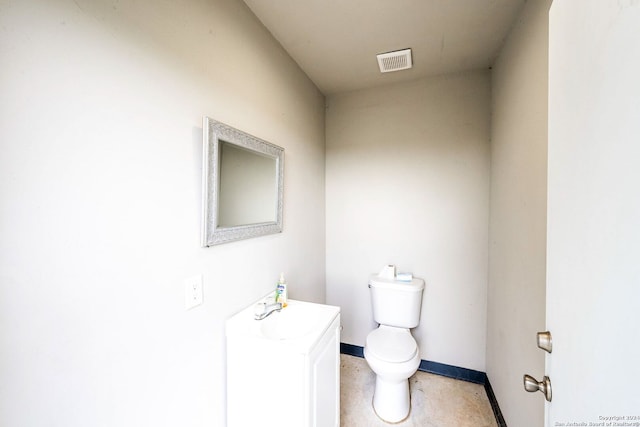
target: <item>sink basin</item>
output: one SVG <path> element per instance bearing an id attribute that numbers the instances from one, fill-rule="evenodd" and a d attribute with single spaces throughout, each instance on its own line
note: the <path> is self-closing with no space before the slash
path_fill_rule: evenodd
<path id="1" fill-rule="evenodd" d="M 265 319 L 256 322 L 259 326 L 256 331 L 258 335 L 268 339 L 279 340 L 295 339 L 303 336 L 310 332 L 319 320 L 318 311 L 293 302 L 279 312 L 275 312 Z"/>

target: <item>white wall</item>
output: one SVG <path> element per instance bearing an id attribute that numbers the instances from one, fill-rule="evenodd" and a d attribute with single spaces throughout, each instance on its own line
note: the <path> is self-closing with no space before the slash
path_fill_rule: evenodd
<path id="1" fill-rule="evenodd" d="M 366 336 L 376 325 L 372 319 L 367 281 L 370 274 L 378 272 L 385 264 L 395 263 L 401 271 L 412 272 L 426 281 L 421 323 L 413 332 L 419 344 L 423 359 L 485 371 L 486 299 L 488 242 L 489 182 L 490 74 L 484 70 L 463 74 L 432 78 L 374 89 L 335 95 L 328 98 L 326 125 L 327 147 L 326 156 L 327 302 L 342 306 L 342 342 L 364 346 Z"/>
<path id="2" fill-rule="evenodd" d="M 545 329 L 546 217 L 547 124 L 548 48 L 548 10 L 551 0 L 527 2 L 492 69 L 491 191 L 490 248 L 487 334 L 487 374 L 508 426 L 543 425 L 544 403 L 542 396 L 528 394 L 523 390 L 522 375 L 528 373 L 538 378 L 544 373 L 544 352 L 536 347 L 535 333 Z"/>
<path id="3" fill-rule="evenodd" d="M 292 298 L 324 302 L 324 98 L 241 1 L 229 0 L 191 0 L 187 2 L 56 0 L 0 0 L 0 282 L 0 426 L 223 426 L 225 421 L 225 376 L 224 319 L 272 289 L 281 270 L 286 273 Z M 285 148 L 284 233 L 205 249 L 199 248 L 202 116 L 207 115 Z M 204 305 L 185 312 L 182 279 L 198 274 L 204 275 Z"/>

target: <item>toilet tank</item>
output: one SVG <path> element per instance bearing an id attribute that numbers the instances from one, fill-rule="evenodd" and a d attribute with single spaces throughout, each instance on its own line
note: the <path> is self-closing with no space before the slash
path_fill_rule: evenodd
<path id="1" fill-rule="evenodd" d="M 420 318 L 421 306 L 424 283 L 422 279 L 414 278 L 410 281 L 399 281 L 392 279 L 387 279 L 381 278 L 377 275 L 372 275 L 369 281 L 369 285 L 371 297 L 373 314 L 374 320 L 379 324 L 410 329 L 418 326 Z"/>

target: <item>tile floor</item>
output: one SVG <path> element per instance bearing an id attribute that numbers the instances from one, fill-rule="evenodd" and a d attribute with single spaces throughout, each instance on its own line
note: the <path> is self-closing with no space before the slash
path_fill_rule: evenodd
<path id="1" fill-rule="evenodd" d="M 419 371 L 410 378 L 411 404 L 410 416 L 403 422 L 395 424 L 385 423 L 376 416 L 371 405 L 376 377 L 363 358 L 341 354 L 341 427 L 387 427 L 391 425 L 403 427 L 498 427 L 483 385 L 476 384 Z"/>

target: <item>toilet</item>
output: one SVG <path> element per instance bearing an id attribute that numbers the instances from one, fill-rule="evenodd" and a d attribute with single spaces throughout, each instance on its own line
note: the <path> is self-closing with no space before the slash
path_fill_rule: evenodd
<path id="1" fill-rule="evenodd" d="M 376 375 L 376 380 L 373 401 L 373 407 L 378 417 L 389 423 L 397 423 L 408 417 L 410 410 L 409 378 L 417 371 L 421 361 L 418 346 L 410 331 L 419 324 L 424 281 L 413 277 L 410 281 L 400 281 L 393 278 L 372 275 L 369 284 L 374 319 L 380 326 L 367 335 L 364 350 L 364 356 L 369 366 Z"/>

